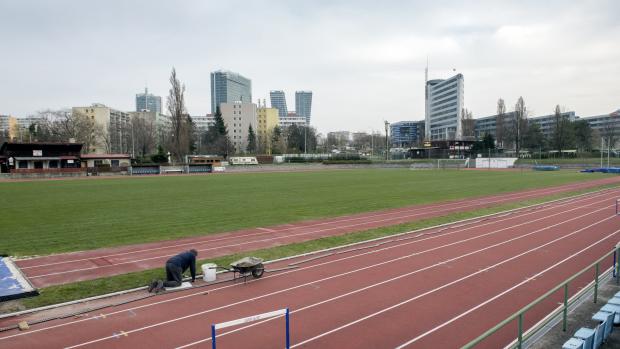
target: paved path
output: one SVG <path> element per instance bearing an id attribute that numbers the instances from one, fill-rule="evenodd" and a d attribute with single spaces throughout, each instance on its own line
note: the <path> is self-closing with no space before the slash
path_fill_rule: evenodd
<path id="1" fill-rule="evenodd" d="M 513 202 L 531 199 L 613 183 L 620 183 L 620 177 L 610 177 L 604 179 L 539 189 L 481 197 L 473 199 L 466 199 L 349 215 L 339 217 L 301 222 L 268 227 L 260 227 L 198 237 L 144 244 L 100 249 L 20 260 L 16 263 L 36 288 L 92 279 L 159 267 L 163 266 L 167 258 L 185 249 L 195 248 L 199 253 L 199 258 L 204 259 L 311 240 L 425 219 Z"/>

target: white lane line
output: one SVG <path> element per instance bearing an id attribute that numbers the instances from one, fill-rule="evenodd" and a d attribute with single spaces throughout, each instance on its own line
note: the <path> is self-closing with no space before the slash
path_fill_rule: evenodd
<path id="1" fill-rule="evenodd" d="M 260 227 L 256 228 L 256 229 L 267 232 L 274 233 L 272 232 L 277 232 L 277 230 L 261 227 Z"/>
<path id="2" fill-rule="evenodd" d="M 366 320 L 372 318 L 433 293 L 446 288 L 462 281 L 468 279 L 481 273 L 516 259 L 550 244 L 566 238 L 584 230 L 613 218 L 616 216 L 611 216 L 607 218 L 571 233 L 529 250 L 483 269 L 426 292 L 373 313 L 338 327 L 319 335 L 315 336 L 291 346 L 291 348 L 297 347 L 354 325 Z M 594 244 L 559 262 L 548 269 L 560 264 L 568 259 L 589 249 L 595 245 L 620 233 L 619 229 Z M 403 345 L 412 343 L 446 325 L 456 320 L 454 317 L 453 319 L 415 338 L 411 341 Z M 501 295 L 508 291 L 526 283 L 527 280 L 519 283 L 512 288 L 501 293 Z M 535 276 L 539 276 L 547 270 L 546 268 L 544 271 L 536 274 Z M 498 296 L 492 298 L 495 300 Z M 488 301 L 483 303 L 487 305 Z"/>
<path id="3" fill-rule="evenodd" d="M 375 268 L 400 260 L 412 257 L 424 253 L 422 252 L 418 252 L 404 256 L 378 263 L 351 271 L 309 282 L 248 299 L 211 309 L 210 309 L 146 326 L 125 331 L 129 334 L 194 317 L 237 305 L 280 294 L 306 286 L 363 271 L 368 269 Z M 425 270 L 471 255 L 523 238 L 565 223 L 608 209 L 614 205 L 601 208 L 589 213 L 560 222 L 514 238 L 447 260 L 410 272 L 406 274 L 402 274 L 394 279 L 398 279 Z M 113 336 L 106 336 L 86 342 L 67 347 L 67 349 L 75 348 L 107 340 L 113 338 Z M 451 246 L 461 242 L 456 242 L 446 245 L 427 250 L 430 251 Z M 373 285 L 367 286 L 363 289 L 367 289 L 387 282 L 386 280 Z M 576 233 L 565 235 L 555 240 L 556 241 L 566 238 Z M 360 292 L 359 289 L 351 292 L 350 294 Z M 344 296 L 340 295 L 332 299 L 342 298 Z M 532 250 L 538 249 L 550 243 L 548 243 Z M 603 220 L 591 225 L 600 224 Z M 327 302 L 328 300 L 320 302 L 320 304 Z M 577 232 L 585 229 L 588 227 L 578 230 Z"/>
<path id="4" fill-rule="evenodd" d="M 263 277 L 262 280 L 272 278 L 283 277 L 290 273 L 321 267 L 327 265 L 339 263 L 343 261 L 368 255 L 380 253 L 388 250 L 416 244 L 425 241 L 436 239 L 471 229 L 476 227 L 471 227 L 463 229 L 436 235 L 421 239 L 378 249 L 357 254 L 296 269 L 296 270 L 287 271 L 274 275 Z M 123 313 L 129 310 L 136 310 L 155 306 L 188 298 L 202 295 L 203 291 L 198 292 L 138 306 L 112 312 L 103 315 L 110 316 Z M 31 329 L 30 331 L 16 334 L 4 337 L 0 337 L 0 340 L 21 336 L 79 323 L 95 319 L 93 318 L 86 318 L 38 329 Z M 434 251 L 443 248 L 491 235 L 517 226 L 519 225 L 513 225 L 504 228 L 480 235 L 436 247 L 418 252 L 417 254 L 422 254 Z M 563 202 L 552 207 L 555 208 L 590 200 L 609 193 L 600 193 L 602 194 L 583 196 L 569 203 Z M 234 287 L 240 287 L 244 284 L 233 284 L 209 290 L 213 292 Z M 576 208 L 565 211 L 562 213 L 579 210 L 601 202 L 599 200 L 592 203 L 583 205 Z M 390 260 L 381 264 L 386 264 L 404 258 L 416 255 L 415 253 L 407 256 Z M 482 225 L 487 225 L 495 223 L 500 223 L 510 219 L 501 219 L 497 221 L 490 221 Z M 512 219 L 527 216 L 535 212 L 528 212 L 521 215 L 510 218 Z M 304 286 L 323 280 L 316 280 L 303 285 Z M 346 273 L 347 274 L 367 269 L 365 268 Z M 550 216 L 544 218 L 552 217 Z"/>
<path id="5" fill-rule="evenodd" d="M 30 266 L 20 267 L 21 270 L 36 268 L 82 261 L 87 261 L 94 258 L 102 258 L 115 257 L 125 255 L 180 247 L 233 239 L 243 238 L 255 236 L 264 235 L 264 233 L 254 233 L 242 235 L 232 236 L 227 236 L 215 239 L 211 238 L 185 243 L 164 246 L 155 248 L 130 251 L 96 257 L 91 257 L 34 265 Z M 484 202 L 485 198 L 475 199 L 467 204 L 477 203 L 480 204 L 485 204 L 505 201 L 514 196 L 511 200 L 524 198 L 532 196 L 547 195 L 557 192 L 563 192 L 569 190 L 568 188 L 576 187 L 578 188 L 582 187 L 580 183 L 559 188 L 544 189 L 530 193 L 525 194 L 521 193 L 515 193 L 502 196 L 500 200 L 488 202 Z M 421 208 L 410 208 L 412 209 L 396 212 L 385 213 L 366 215 L 363 217 L 358 217 L 343 219 L 337 219 L 330 221 L 317 223 L 304 227 L 293 226 L 289 228 L 285 228 L 279 231 L 280 232 L 296 229 L 350 221 L 384 216 L 415 211 Z M 420 209 L 429 210 L 436 209 L 437 207 L 450 206 L 464 203 L 460 202 L 432 204 Z"/>
<path id="6" fill-rule="evenodd" d="M 398 346 L 396 349 L 401 349 L 442 328 L 465 316 L 486 305 L 496 300 L 519 287 L 532 280 L 555 268 L 561 264 L 571 259 L 575 256 L 582 253 L 596 245 L 620 233 L 620 229 L 619 229 L 602 239 L 570 256 L 543 270 L 524 281 L 521 282 L 505 290 L 493 297 L 452 318 L 441 325 L 437 326 L 418 336 Z"/>
<path id="7" fill-rule="evenodd" d="M 328 231 L 352 227 L 369 224 L 395 220 L 407 217 L 412 217 L 420 215 L 425 213 L 414 213 L 416 214 L 406 215 L 396 218 L 389 218 L 381 220 L 377 220 L 370 222 L 362 222 L 343 226 L 339 226 L 295 234 L 292 234 L 280 237 L 280 236 L 257 240 L 248 241 L 229 245 L 226 245 L 203 249 L 197 249 L 198 252 L 202 252 L 221 249 L 223 248 L 236 247 L 243 245 L 265 242 L 293 237 L 309 235 L 320 233 Z M 164 256 L 160 256 L 138 259 L 130 261 L 110 264 L 111 265 L 74 269 L 60 272 L 56 272 L 38 275 L 28 276 L 29 279 L 33 279 L 51 276 L 60 275 L 78 272 L 112 267 L 122 265 L 136 263 L 150 260 L 161 259 L 170 256 L 168 255 Z M 437 212 L 449 211 L 450 209 L 434 211 Z"/>
<path id="8" fill-rule="evenodd" d="M 311 308 L 367 290 L 374 287 L 378 286 L 436 267 L 441 266 L 445 264 L 480 252 L 522 238 L 518 237 L 497 244 L 486 247 L 480 250 L 471 252 L 448 260 L 442 261 L 433 265 L 420 269 L 374 284 L 328 299 L 291 311 L 290 314 L 294 314 Z M 520 256 L 534 251 L 547 245 L 566 238 L 598 224 L 606 220 L 613 218 L 613 216 L 580 229 L 572 233 L 556 239 L 544 245 L 535 248 L 503 261 L 494 266 L 500 265 Z M 422 294 L 413 298 L 417 299 L 452 285 L 458 282 L 482 273 L 489 271 L 493 266 L 479 270 L 467 276 Z M 310 341 L 324 336 L 364 320 L 370 317 L 366 317 L 351 323 L 340 327 L 292 346 L 291 348 L 298 346 Z M 240 331 L 272 320 L 269 319 L 220 334 L 222 336 Z M 210 337 L 178 347 L 176 349 L 184 348 L 208 341 L 212 338 Z M 526 235 L 534 234 L 534 232 Z M 547 228 L 541 229 L 546 230 Z"/>

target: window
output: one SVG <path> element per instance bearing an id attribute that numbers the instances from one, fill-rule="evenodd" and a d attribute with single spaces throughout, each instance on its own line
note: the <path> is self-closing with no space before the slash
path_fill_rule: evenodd
<path id="1" fill-rule="evenodd" d="M 111 160 L 111 167 L 119 167 L 119 160 Z"/>
<path id="2" fill-rule="evenodd" d="M 28 167 L 28 162 L 24 160 L 20 160 L 19 162 L 18 160 L 18 168 L 23 169 L 29 168 Z"/>
<path id="3" fill-rule="evenodd" d="M 56 160 L 50 160 L 48 166 L 50 168 L 58 168 L 58 161 Z"/>

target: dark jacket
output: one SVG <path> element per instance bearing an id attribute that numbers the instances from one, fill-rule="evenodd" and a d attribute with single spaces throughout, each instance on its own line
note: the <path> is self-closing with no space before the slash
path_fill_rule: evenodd
<path id="1" fill-rule="evenodd" d="M 170 258 L 167 262 L 175 265 L 181 268 L 185 272 L 189 268 L 190 268 L 192 280 L 195 280 L 196 272 L 196 257 L 191 252 L 187 251 L 179 254 Z"/>

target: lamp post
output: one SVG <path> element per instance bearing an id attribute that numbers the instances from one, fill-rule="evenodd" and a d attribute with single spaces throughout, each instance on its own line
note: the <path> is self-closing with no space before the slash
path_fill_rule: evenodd
<path id="1" fill-rule="evenodd" d="M 389 123 L 386 119 L 386 121 L 384 121 L 385 125 L 386 143 L 386 160 L 389 160 L 389 140 L 388 135 L 389 127 Z"/>
<path id="2" fill-rule="evenodd" d="M 304 126 L 304 154 L 307 154 L 307 131 L 308 123 L 306 118 L 306 122 Z"/>

